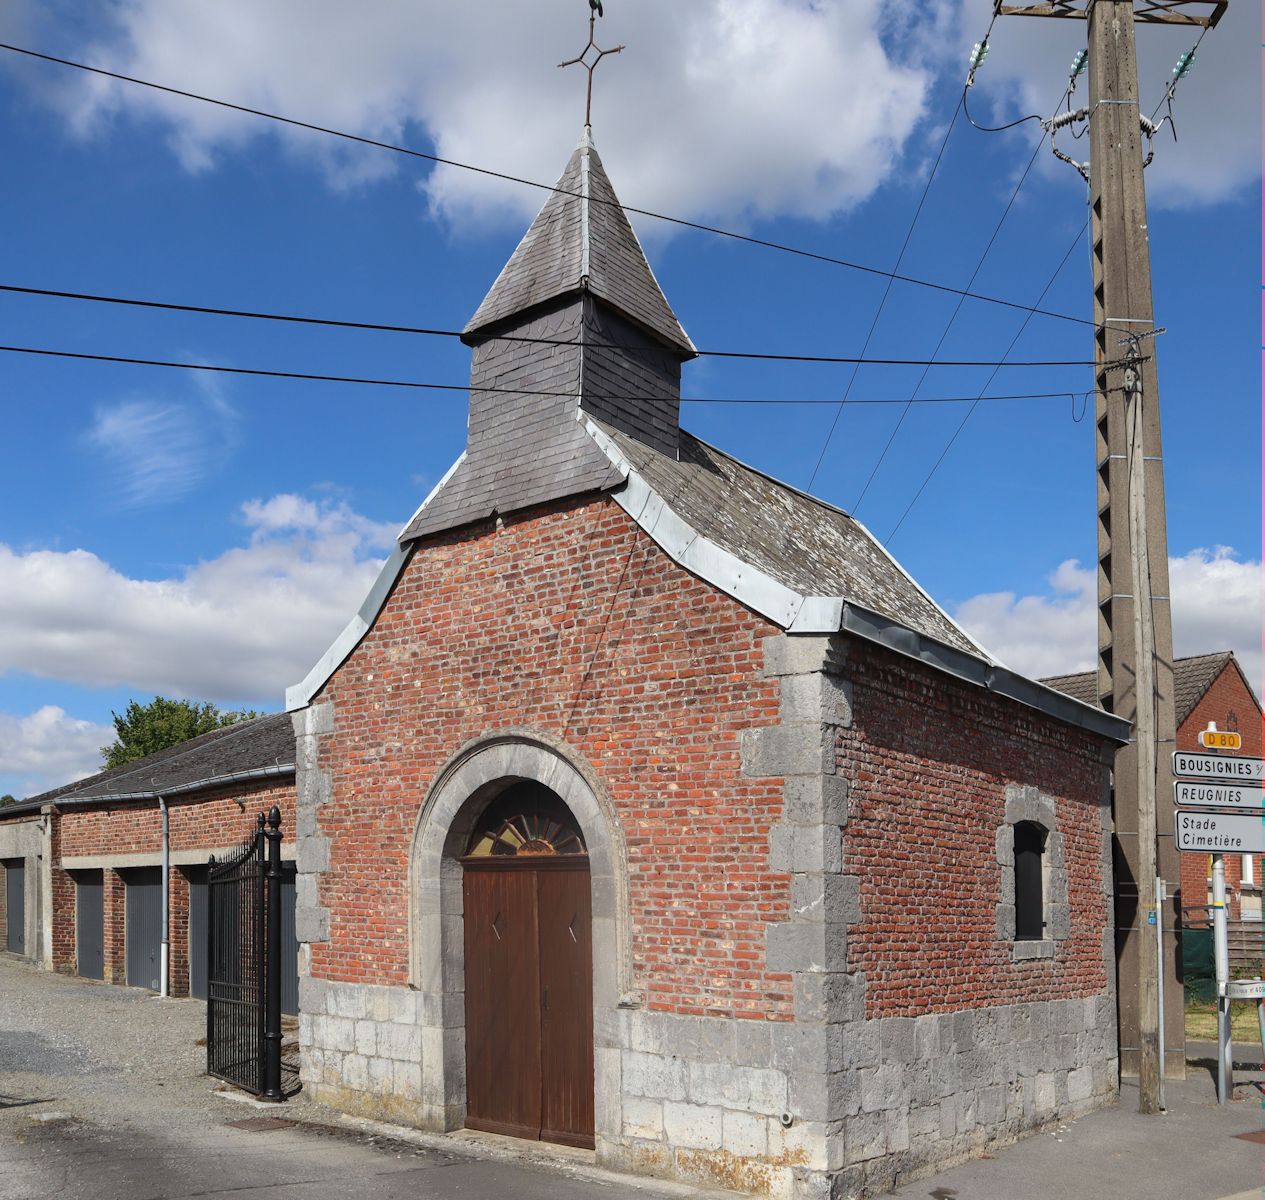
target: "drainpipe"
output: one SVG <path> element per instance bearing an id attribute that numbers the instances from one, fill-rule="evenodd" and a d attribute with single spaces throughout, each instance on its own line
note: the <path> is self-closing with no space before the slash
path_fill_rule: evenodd
<path id="1" fill-rule="evenodd" d="M 162 831 L 161 892 L 162 922 L 160 957 L 160 998 L 169 998 L 169 961 L 170 845 L 169 812 L 165 797 L 159 795 L 158 802 L 161 814 Z"/>

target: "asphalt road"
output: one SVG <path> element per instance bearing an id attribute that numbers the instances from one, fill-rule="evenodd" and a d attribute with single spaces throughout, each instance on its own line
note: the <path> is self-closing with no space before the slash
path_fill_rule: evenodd
<path id="1" fill-rule="evenodd" d="M 478 1135 L 437 1138 L 348 1121 L 299 1097 L 282 1107 L 255 1107 L 218 1096 L 204 1073 L 203 1007 L 194 1001 L 159 1001 L 140 991 L 66 979 L 0 957 L 0 1200 L 178 1200 L 227 1197 L 249 1200 L 586 1200 L 621 1197 L 642 1200 L 719 1195 L 686 1187 L 646 1182 L 599 1171 L 582 1152 L 551 1151 Z M 1235 1103 L 1219 1109 L 1207 1067 L 1194 1067 L 1189 1081 L 1168 1085 L 1169 1112 L 1153 1118 L 1136 1114 L 1136 1093 L 1126 1087 L 1120 1105 L 897 1190 L 905 1200 L 1075 1200 L 1104 1195 L 1116 1200 L 1263 1200 L 1265 1141 L 1244 1141 L 1240 1135 L 1265 1132 L 1265 1071 L 1240 1071 Z M 1242 1046 L 1235 1058 L 1256 1064 L 1261 1048 Z"/>
<path id="2" fill-rule="evenodd" d="M 0 957 L 0 1200 L 175 1200 L 229 1197 L 252 1200 L 586 1200 L 629 1196 L 652 1200 L 717 1194 L 670 1185 L 653 1185 L 598 1170 L 582 1152 L 563 1152 L 551 1163 L 550 1152 L 508 1149 L 501 1139 L 417 1137 L 408 1141 L 353 1125 L 300 1097 L 283 1106 L 261 1107 L 221 1098 L 204 1072 L 204 1007 L 196 1001 L 159 1001 L 143 991 L 67 979 Z"/>

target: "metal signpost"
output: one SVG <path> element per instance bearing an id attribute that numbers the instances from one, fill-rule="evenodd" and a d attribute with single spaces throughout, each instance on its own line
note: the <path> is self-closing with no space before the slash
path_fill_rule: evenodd
<path id="1" fill-rule="evenodd" d="M 1263 1047 L 1265 1043 L 1265 980 L 1230 981 L 1229 972 L 1227 905 L 1224 854 L 1265 853 L 1265 760 L 1239 756 L 1231 757 L 1213 753 L 1175 752 L 1173 756 L 1174 774 L 1179 777 L 1174 785 L 1176 843 L 1179 850 L 1212 853 L 1212 902 L 1218 1013 L 1218 1103 L 1228 1103 L 1232 1087 L 1232 1055 L 1230 1007 L 1231 1000 L 1256 999 Z M 1211 749 L 1237 749 L 1242 746 L 1239 734 L 1218 731 L 1214 723 L 1199 734 L 1200 744 Z"/>

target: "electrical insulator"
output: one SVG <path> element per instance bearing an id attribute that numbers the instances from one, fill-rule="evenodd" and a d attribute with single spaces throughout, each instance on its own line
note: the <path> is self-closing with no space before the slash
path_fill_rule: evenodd
<path id="1" fill-rule="evenodd" d="M 1074 79 L 1086 71 L 1088 59 L 1088 53 L 1086 49 L 1080 49 L 1073 59 L 1069 73 L 1069 78 Z"/>
<path id="2" fill-rule="evenodd" d="M 981 43 L 978 42 L 974 44 L 969 60 L 969 64 L 972 71 L 978 68 L 984 62 L 988 55 L 989 51 L 989 46 L 987 40 Z"/>
<path id="3" fill-rule="evenodd" d="M 1193 50 L 1182 53 L 1179 57 L 1176 64 L 1173 69 L 1172 73 L 1175 79 L 1182 79 L 1188 74 L 1193 67 L 1195 59 L 1195 55 Z"/>

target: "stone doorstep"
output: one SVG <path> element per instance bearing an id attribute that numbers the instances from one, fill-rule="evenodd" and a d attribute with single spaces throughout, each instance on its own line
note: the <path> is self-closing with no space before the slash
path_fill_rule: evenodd
<path id="1" fill-rule="evenodd" d="M 644 1176 L 634 1176 L 598 1167 L 593 1151 L 462 1129 L 448 1134 L 431 1134 L 413 1128 L 340 1113 L 339 1123 L 347 1127 L 444 1153 L 525 1165 L 631 1191 L 653 1191 L 672 1197 L 724 1200 L 735 1200 L 739 1193 Z M 301 1118 L 291 1118 L 298 1127 L 308 1123 Z"/>

